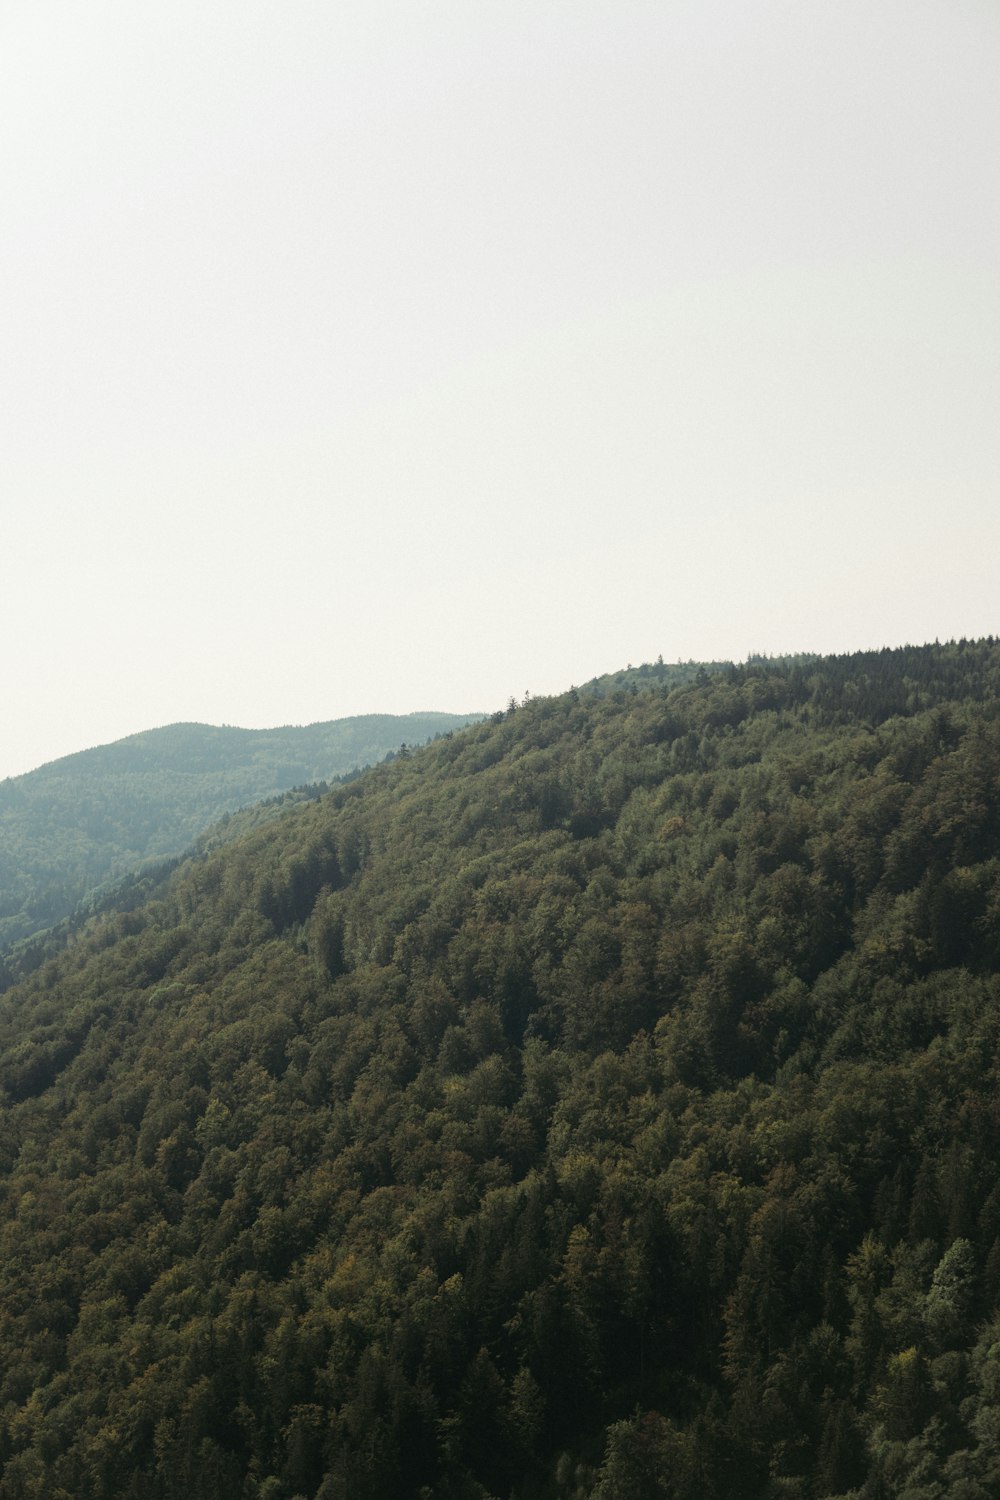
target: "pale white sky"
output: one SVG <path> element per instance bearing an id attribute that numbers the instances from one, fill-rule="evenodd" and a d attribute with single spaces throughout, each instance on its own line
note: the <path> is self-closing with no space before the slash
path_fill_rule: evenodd
<path id="1" fill-rule="evenodd" d="M 997 580 L 1000 522 L 1000 7 L 988 0 L 402 0 L 171 0 L 0 0 L 0 631 L 0 776 L 145 727 L 183 719 L 261 726 L 375 711 L 494 709 L 512 694 L 553 692 L 630 661 L 866 647 L 1000 632 Z"/>

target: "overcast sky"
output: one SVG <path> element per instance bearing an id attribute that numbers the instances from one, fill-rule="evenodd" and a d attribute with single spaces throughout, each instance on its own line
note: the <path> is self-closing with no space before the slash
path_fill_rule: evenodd
<path id="1" fill-rule="evenodd" d="M 853 649 L 1000 632 L 1000 9 L 994 0 L 363 0 L 170 0 L 0 0 L 0 535 L 3 545 L 0 776 L 150 726 L 184 719 L 262 726 L 376 711 L 495 709 L 512 694 L 554 692 L 630 661 Z"/>

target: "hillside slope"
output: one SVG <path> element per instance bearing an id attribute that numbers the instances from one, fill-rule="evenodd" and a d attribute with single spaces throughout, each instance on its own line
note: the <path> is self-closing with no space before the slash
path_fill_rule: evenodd
<path id="1" fill-rule="evenodd" d="M 260 730 L 177 723 L 56 760 L 28 774 L 0 782 L 0 949 L 52 924 L 70 912 L 89 889 L 138 867 L 143 861 L 181 854 L 199 833 L 227 813 L 299 785 L 329 780 L 379 760 L 405 743 L 419 744 L 479 716 L 424 713 L 400 716 L 368 715 L 309 725 Z"/>
<path id="2" fill-rule="evenodd" d="M 0 1217 L 0 1497 L 375 1500 L 412 1496 L 569 1500 L 992 1497 L 1000 1485 L 1000 974 L 1000 645 L 985 641 L 788 665 L 763 663 L 667 689 L 538 700 L 387 764 L 179 868 L 160 901 L 99 920 L 0 1004 L 0 1082 L 5 1092 Z"/>

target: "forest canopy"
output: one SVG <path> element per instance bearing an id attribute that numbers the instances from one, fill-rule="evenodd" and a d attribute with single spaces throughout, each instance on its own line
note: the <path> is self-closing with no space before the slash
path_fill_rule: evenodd
<path id="1" fill-rule="evenodd" d="M 376 1500 L 397 1496 L 511 1500 L 989 1499 L 1000 1490 L 1000 645 L 990 640 L 697 671 L 678 683 L 641 668 L 594 690 L 528 700 L 287 809 L 239 836 L 207 840 L 139 905 L 98 915 L 0 1001 L 0 1348 L 0 1500 L 42 1496 L 92 1500 Z"/>

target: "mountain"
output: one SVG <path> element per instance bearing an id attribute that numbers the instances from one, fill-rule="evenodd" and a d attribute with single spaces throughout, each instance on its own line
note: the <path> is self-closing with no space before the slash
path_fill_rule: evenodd
<path id="1" fill-rule="evenodd" d="M 306 783 L 325 782 L 381 759 L 404 743 L 419 744 L 479 716 L 416 712 L 409 715 L 366 715 L 310 725 L 261 730 L 177 723 L 56 760 L 30 773 L 0 782 L 0 949 L 64 918 L 92 888 L 151 861 L 181 854 L 199 833 L 227 813 Z"/>
<path id="2" fill-rule="evenodd" d="M 1000 643 L 991 640 L 722 669 L 675 685 L 632 679 L 611 691 L 528 701 L 202 846 L 134 909 L 106 912 L 72 933 L 65 950 L 0 999 L 0 1500 L 295 1500 L 652 1500 L 988 1499 L 1000 1490 Z"/>

